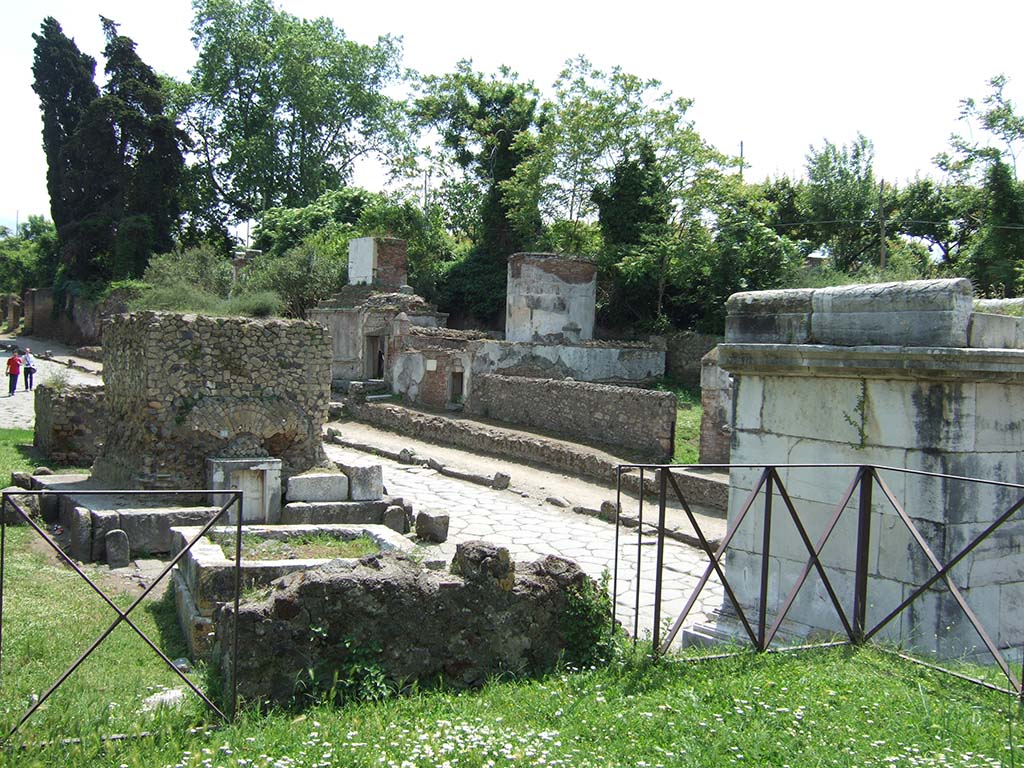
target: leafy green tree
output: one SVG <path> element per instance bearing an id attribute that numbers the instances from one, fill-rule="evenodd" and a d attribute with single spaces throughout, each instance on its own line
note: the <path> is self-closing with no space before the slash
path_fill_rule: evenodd
<path id="1" fill-rule="evenodd" d="M 463 308 L 481 322 L 501 322 L 507 257 L 537 241 L 541 230 L 540 216 L 535 206 L 531 209 L 518 208 L 516 217 L 512 216 L 512 203 L 503 185 L 534 149 L 526 138 L 537 124 L 538 93 L 533 84 L 520 82 L 517 75 L 506 67 L 489 76 L 474 72 L 470 61 L 460 61 L 452 73 L 424 78 L 423 91 L 416 104 L 416 115 L 421 124 L 432 127 L 440 134 L 444 150 L 460 168 L 478 182 L 484 194 L 479 210 L 479 239 L 465 260 L 452 264 L 445 274 L 444 302 L 449 309 Z"/>
<path id="2" fill-rule="evenodd" d="M 917 178 L 899 191 L 898 210 L 899 216 L 898 223 L 899 231 L 911 237 L 923 240 L 931 247 L 938 250 L 944 263 L 950 265 L 956 264 L 979 228 L 983 214 L 983 197 L 979 188 L 961 183 L 940 183 L 928 178 Z"/>
<path id="3" fill-rule="evenodd" d="M 21 294 L 26 288 L 52 283 L 59 259 L 59 249 L 54 224 L 41 216 L 32 215 L 14 234 L 5 227 L 0 227 L 0 292 Z"/>
<path id="4" fill-rule="evenodd" d="M 352 42 L 328 18 L 300 19 L 275 8 L 271 0 L 194 0 L 193 34 L 199 57 L 190 82 L 175 88 L 175 103 L 194 142 L 194 157 L 204 176 L 201 198 L 195 203 L 220 208 L 220 221 L 247 220 L 274 206 L 301 207 L 350 179 L 356 159 L 372 154 L 398 166 L 409 156 L 410 141 L 401 104 L 383 93 L 399 76 L 400 43 L 392 37 L 381 37 L 373 46 Z"/>
<path id="5" fill-rule="evenodd" d="M 972 98 L 963 99 L 960 103 L 960 118 L 970 129 L 967 137 L 957 134 L 951 136 L 951 152 L 941 153 L 934 158 L 937 165 L 956 179 L 963 181 L 979 181 L 987 179 L 990 164 L 1000 161 L 1008 164 L 1013 178 L 1017 178 L 1017 159 L 1024 148 L 1024 115 L 1017 114 L 1015 104 L 1003 93 L 1009 78 L 1001 74 L 993 77 L 987 82 L 991 90 L 982 100 L 980 105 Z"/>
<path id="6" fill-rule="evenodd" d="M 161 84 L 154 71 L 137 57 L 134 41 L 117 33 L 117 24 L 101 16 L 106 39 L 106 84 L 102 94 L 92 81 L 96 62 L 80 53 L 51 17 L 43 22 L 41 34 L 35 36 L 34 89 L 39 94 L 44 124 L 44 146 L 48 161 L 48 184 L 66 277 L 76 281 L 140 276 L 152 251 L 170 248 L 178 215 L 177 190 L 183 164 L 179 134 L 172 119 L 165 116 Z"/>
<path id="7" fill-rule="evenodd" d="M 990 165 L 984 183 L 984 222 L 972 247 L 969 260 L 971 277 L 976 291 L 983 295 L 996 296 L 1015 296 L 1024 286 L 1024 280 L 1020 279 L 1024 265 L 1024 186 L 1014 179 L 1010 166 L 998 159 Z"/>
<path id="8" fill-rule="evenodd" d="M 814 246 L 824 248 L 839 270 L 851 270 L 880 252 L 880 229 L 877 218 L 879 189 L 873 174 L 873 146 L 867 138 L 860 134 L 850 146 L 838 146 L 826 140 L 821 149 L 812 148 L 807 157 L 807 170 L 808 180 L 801 205 L 807 218 L 806 229 L 808 238 Z"/>

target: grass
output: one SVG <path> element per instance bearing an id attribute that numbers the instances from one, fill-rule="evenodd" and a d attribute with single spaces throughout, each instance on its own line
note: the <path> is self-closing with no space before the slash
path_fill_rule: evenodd
<path id="1" fill-rule="evenodd" d="M 0 756 L 0 765 L 86 768 L 90 766 L 299 768 L 346 766 L 412 768 L 510 766 L 745 766 L 1024 766 L 1024 731 L 1017 700 L 902 661 L 872 648 L 839 648 L 784 655 L 739 654 L 735 657 L 694 662 L 672 657 L 653 664 L 640 653 L 625 651 L 607 666 L 580 671 L 564 670 L 540 680 L 495 680 L 480 691 L 432 690 L 339 708 L 319 704 L 303 712 L 243 710 L 237 722 L 210 731 L 200 726 L 214 722 L 191 696 L 182 709 L 143 713 L 140 701 L 161 687 L 177 685 L 176 679 L 134 634 L 122 627 L 25 726 Z M 113 615 L 70 571 L 54 565 L 30 547 L 28 530 L 8 530 L 3 623 L 3 675 L 0 679 L 0 725 L 5 733 L 29 706 L 30 697 L 42 691 L 110 621 Z M 171 602 L 146 603 L 132 615 L 173 658 L 181 649 Z M 0 471 L 29 467 L 35 459 L 18 445 L 25 431 L 0 431 Z M 103 741 L 102 734 L 128 734 L 125 740 Z M 202 669 L 193 679 L 205 683 Z"/>
<path id="2" fill-rule="evenodd" d="M 380 548 L 376 541 L 366 535 L 348 539 L 326 534 L 306 534 L 282 539 L 268 538 L 252 533 L 242 535 L 242 556 L 247 559 L 334 558 L 355 558 L 378 552 Z M 235 539 L 234 534 L 213 534 L 210 539 L 224 548 L 227 556 L 233 558 Z"/>
<path id="3" fill-rule="evenodd" d="M 677 407 L 675 431 L 675 446 L 672 462 L 678 464 L 699 464 L 700 425 L 702 416 L 701 395 L 699 388 L 692 389 L 676 382 L 666 380 L 656 386 L 659 390 L 673 392 L 677 398 Z"/>

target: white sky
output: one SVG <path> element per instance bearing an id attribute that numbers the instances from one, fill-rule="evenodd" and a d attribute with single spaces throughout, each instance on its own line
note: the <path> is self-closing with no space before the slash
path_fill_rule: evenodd
<path id="1" fill-rule="evenodd" d="M 617 65 L 636 75 L 658 78 L 677 95 L 695 99 L 690 114 L 702 135 L 720 150 L 737 155 L 743 141 L 750 180 L 781 174 L 802 175 L 808 147 L 827 138 L 838 144 L 850 143 L 859 130 L 875 143 L 877 176 L 896 183 L 936 172 L 930 158 L 947 147 L 950 133 L 964 129 L 957 119 L 960 99 L 971 95 L 980 100 L 992 75 L 1004 72 L 1012 80 L 1007 92 L 1024 111 L 1024 3 L 1019 0 L 976 0 L 969 2 L 898 0 L 836 3 L 820 0 L 663 2 L 535 1 L 507 3 L 460 0 L 441 2 L 408 1 L 279 0 L 278 5 L 300 17 L 330 16 L 354 40 L 368 43 L 386 32 L 404 37 L 404 65 L 429 74 L 450 71 L 457 60 L 470 57 L 479 70 L 489 72 L 504 62 L 547 92 L 567 58 L 583 53 L 601 69 Z M 0 42 L 5 114 L 0 122 L 4 172 L 0 184 L 0 223 L 8 226 L 32 213 L 49 214 L 38 102 L 31 89 L 32 35 L 46 15 L 53 15 L 83 51 L 101 60 L 102 42 L 99 13 L 119 22 L 121 32 L 136 41 L 141 58 L 159 71 L 183 79 L 194 62 L 190 0 L 34 0 L 5 0 Z M 374 175 L 365 175 L 355 181 L 374 187 Z"/>

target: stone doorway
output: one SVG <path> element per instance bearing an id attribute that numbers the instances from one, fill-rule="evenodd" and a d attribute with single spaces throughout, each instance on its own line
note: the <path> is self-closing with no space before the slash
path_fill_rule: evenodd
<path id="1" fill-rule="evenodd" d="M 370 379 L 382 379 L 384 376 L 384 349 L 385 337 L 377 335 L 369 335 L 365 337 L 365 366 L 364 368 L 366 377 Z"/>

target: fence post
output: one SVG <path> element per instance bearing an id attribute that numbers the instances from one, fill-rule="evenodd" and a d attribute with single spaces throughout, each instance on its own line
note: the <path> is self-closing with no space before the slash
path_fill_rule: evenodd
<path id="1" fill-rule="evenodd" d="M 874 472 L 872 467 L 862 466 L 860 470 L 860 480 L 855 572 L 853 624 L 854 636 L 851 640 L 855 643 L 863 643 L 866 630 L 866 621 L 869 545 L 870 538 L 872 495 Z"/>
<path id="2" fill-rule="evenodd" d="M 765 642 L 770 556 L 770 543 L 775 470 L 771 467 L 765 482 L 765 495 L 763 525 L 761 570 L 760 581 L 760 595 L 758 615 L 758 651 L 766 650 Z"/>
<path id="3" fill-rule="evenodd" d="M 661 605 L 663 581 L 664 549 L 666 509 L 668 469 L 665 465 L 659 468 L 659 510 L 657 538 L 656 565 L 653 628 L 653 650 L 652 654 L 656 659 L 660 646 L 660 635 Z"/>

